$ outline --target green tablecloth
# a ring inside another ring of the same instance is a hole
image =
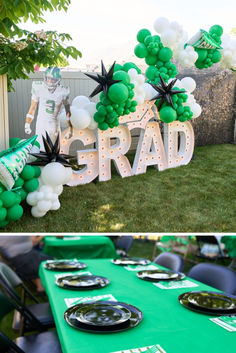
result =
[[[48,236],[44,238],[44,243],[43,252],[48,255],[52,256],[59,259],[67,259],[76,258],[80,259],[99,258],[113,258],[117,256],[114,245],[110,238],[105,236],[69,236],[62,238],[58,238],[54,236]]]
[[[177,298],[181,293],[193,290],[212,290],[211,287],[199,283],[199,287],[166,290],[158,288],[150,282],[143,281],[136,277],[136,272],[127,270],[120,266],[114,265],[107,259],[97,260],[83,260],[88,266],[88,271],[95,275],[102,275],[110,279],[111,283],[106,287],[98,290],[86,291],[73,291],[60,288],[55,285],[55,272],[49,271],[40,266],[40,276],[48,295],[63,353],[108,353],[127,349],[159,344],[168,353],[231,353],[235,352],[236,333],[227,331],[209,320],[210,316],[193,312],[180,305]],[[62,317],[67,307],[63,298],[73,298],[99,295],[112,294],[117,300],[137,306],[143,313],[143,321],[136,327],[119,333],[99,334],[83,332],[69,326]],[[191,279],[192,282],[197,282]]]

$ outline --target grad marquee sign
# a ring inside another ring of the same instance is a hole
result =
[[[77,164],[86,166],[78,171],[74,171],[71,179],[67,185],[74,186],[89,183],[99,176],[99,181],[111,180],[111,160],[114,161],[117,171],[123,178],[134,175],[145,173],[148,166],[154,165],[160,171],[188,164],[192,157],[194,146],[194,134],[192,126],[189,121],[184,122],[176,121],[164,125],[164,141],[163,141],[158,121],[149,121],[153,118],[158,115],[157,109],[153,101],[146,101],[141,105],[137,106],[136,112],[120,117],[120,126],[103,131],[99,129],[94,130],[84,129],[82,130],[74,129],[73,137],[66,141],[65,137],[67,130],[62,133],[61,140],[61,153],[69,154],[70,145],[76,140],[80,140],[85,145],[95,144],[96,148],[77,151]],[[135,128],[141,128],[141,131],[133,165],[132,167],[129,161],[125,154],[129,151],[131,144],[131,131]],[[110,143],[114,137],[118,141],[114,144]]]

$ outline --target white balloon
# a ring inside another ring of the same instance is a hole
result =
[[[47,212],[40,212],[37,207],[38,206],[34,206],[33,208],[32,206],[31,212],[32,216],[39,218],[39,217],[43,217],[46,213]]]
[[[137,101],[138,105],[142,104],[144,101],[145,100],[143,96],[141,95],[136,95],[135,93],[134,98],[134,100]]]
[[[46,185],[54,186],[58,185],[63,184],[65,177],[66,173],[65,171],[65,167],[61,164],[57,162],[52,162],[48,164],[43,168],[41,176],[43,181]],[[42,191],[41,188],[40,191]]]
[[[157,33],[161,33],[167,29],[168,27],[169,29],[169,22],[167,18],[161,17],[159,18],[157,18],[154,23],[154,28]]]
[[[178,22],[174,21],[170,23],[170,25],[171,29],[172,29],[177,32],[181,32],[180,33],[182,32],[182,27]]]
[[[58,210],[60,207],[60,203],[58,199],[57,201],[53,202],[51,206],[51,210]]]
[[[191,105],[191,109],[193,113],[193,119],[198,117],[200,116],[202,111],[201,106],[197,103],[195,103],[192,107]]]
[[[90,101],[88,97],[84,96],[77,96],[73,99],[72,103],[72,107],[73,106],[79,109],[80,108],[84,108],[88,103],[89,105]]]
[[[53,188],[51,186],[47,185],[45,185],[43,184],[39,189],[40,192],[45,193],[53,192]]]
[[[73,126],[77,129],[84,129],[88,127],[91,121],[91,119],[90,115],[88,111],[84,109],[78,109],[75,111],[71,112],[71,115],[70,120]]]
[[[132,68],[128,70],[128,73],[130,77],[131,78],[135,79],[138,74],[136,69]]]
[[[143,86],[144,91],[145,95],[145,99],[148,100],[152,99],[156,94],[156,92],[154,88],[148,83],[144,83]]]
[[[43,193],[44,197],[43,199],[46,200],[50,201],[52,197],[53,193],[51,192],[47,193]]]
[[[63,188],[62,184],[60,185],[54,186],[53,188],[54,194],[55,192],[58,196],[63,192]]]
[[[167,46],[171,48],[176,42],[177,40],[177,36],[174,30],[169,29],[165,31],[162,34],[161,39],[164,46]]]
[[[71,180],[72,176],[72,168],[70,167],[65,167],[65,176],[63,184],[66,184]]]
[[[190,77],[184,77],[181,81],[183,88],[185,89],[191,93],[194,91],[196,87],[196,83],[194,79]]]
[[[92,102],[88,103],[90,104],[85,105],[84,109],[87,110],[91,117],[93,117],[97,110],[96,107],[96,103]]]
[[[36,197],[37,201],[39,201],[43,199],[44,199],[44,193],[40,191],[38,191]],[[46,194],[48,194],[47,192]],[[49,193],[50,195],[50,192]]]
[[[141,74],[138,75],[136,81],[137,79],[138,84],[143,84],[145,81],[145,76]]]
[[[58,196],[55,192],[54,194],[53,192],[51,200],[52,202],[53,203],[58,200]]]
[[[37,192],[35,191],[30,193],[29,193],[26,198],[26,202],[31,206],[35,206],[37,203]]]
[[[48,200],[49,201],[45,200],[42,200],[37,203],[37,207],[38,211],[44,213],[42,212],[47,212],[51,209],[52,203],[52,202]]]
[[[93,130],[94,130],[98,127],[98,123],[93,119],[95,118],[91,118],[91,121],[88,127],[88,129]]]

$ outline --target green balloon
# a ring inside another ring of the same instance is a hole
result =
[[[0,221],[0,228],[2,228],[6,226],[7,224],[8,226],[9,221],[7,220],[3,220],[5,221]]]
[[[134,51],[135,55],[139,58],[143,58],[147,56],[148,55],[148,51],[146,47],[143,43],[140,43],[136,45],[134,49]]]
[[[15,193],[17,194],[21,197],[21,201],[25,200],[28,194],[23,188],[21,189],[16,191]]]
[[[156,76],[158,72],[157,68],[154,66],[149,66],[146,71],[145,73],[146,77],[150,80],[153,80]]]
[[[116,63],[114,66],[114,72],[121,70],[122,70],[122,65]]]
[[[10,191],[5,191],[1,194],[0,195],[0,199],[2,200],[3,204],[4,207],[8,208],[12,206],[16,203],[17,199],[16,194],[14,192]]]
[[[118,104],[122,103],[126,101],[129,95],[129,91],[127,87],[122,83],[115,83],[109,87],[108,94],[109,99],[113,102]]]
[[[16,198],[16,202],[14,203],[19,204],[20,204],[22,200],[21,201],[21,196],[17,193],[15,191]]]
[[[105,116],[101,116],[97,111],[94,115],[94,118],[95,122],[100,123],[101,123],[105,120]]]
[[[141,71],[137,66],[137,65],[131,62],[127,62],[129,63],[125,63],[123,66],[123,70],[126,72],[127,72],[132,68],[136,69],[136,70],[138,73],[139,75],[141,72]]]
[[[13,188],[18,187],[22,187],[24,183],[24,181],[20,176],[16,181],[13,187]]]
[[[102,105],[100,107],[99,105],[98,112],[100,116],[104,116],[108,113],[107,112],[106,108]]]
[[[113,74],[113,79],[115,80],[119,80],[126,85],[130,83],[130,76],[124,71],[118,71]]]
[[[151,32],[147,29],[141,29],[137,34],[137,38],[138,42],[143,43],[144,43],[144,41],[147,36],[151,35]]]
[[[207,51],[206,49],[198,48],[194,50],[197,52],[198,56],[197,62],[198,61],[204,61],[207,57]]]
[[[38,186],[39,186],[39,182],[38,179],[34,178],[31,179],[26,181],[25,180],[24,187],[25,191],[29,192],[33,192],[33,191],[37,190]]]
[[[23,213],[23,209],[22,206],[18,205],[15,205],[13,206],[7,210],[7,219],[10,221],[14,221],[18,220],[22,217]]]
[[[212,58],[212,62],[215,63],[219,62],[221,59],[221,55],[220,51],[216,50],[213,52]]]
[[[159,112],[160,118],[164,123],[168,123],[172,122],[177,119],[177,114],[175,110],[171,107],[167,106],[162,108],[161,109]]]
[[[223,28],[219,25],[214,25],[210,27],[209,33],[212,35],[212,34],[216,34],[217,36],[221,36],[223,33]]]
[[[147,35],[149,36],[146,36],[144,40],[144,43],[147,47],[152,41],[153,43],[153,36],[151,35]]]
[[[155,65],[157,61],[157,56],[153,55],[148,55],[145,59],[146,64],[149,65]]]
[[[11,138],[9,141],[9,145],[10,147],[14,147],[17,143],[21,141],[21,138],[20,138],[14,137],[16,138]]]
[[[41,174],[41,170],[39,166],[32,166],[34,170],[35,176],[37,179]]]
[[[1,199],[0,202],[0,208],[3,207],[3,203]]]
[[[34,169],[32,166],[28,165],[26,165],[23,169],[21,174],[21,178],[25,180],[26,181],[31,179],[34,178],[35,174]]]
[[[99,123],[98,128],[99,126],[99,129],[103,130],[107,130],[109,127],[109,125],[105,122],[101,122],[103,123]]]
[[[160,49],[158,56],[161,61],[166,62],[170,60],[172,58],[173,54],[170,48],[166,47],[162,47],[164,48]]]
[[[4,221],[7,215],[7,211],[6,208],[0,208],[0,222]]]

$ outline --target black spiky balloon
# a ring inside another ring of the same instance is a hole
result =
[[[173,90],[172,88],[176,82],[178,80],[176,79],[173,80],[168,84],[167,85],[161,76],[162,75],[159,75],[160,79],[160,83],[159,85],[155,85],[151,83],[150,84],[158,93],[156,96],[151,99],[151,100],[155,100],[160,99],[160,101],[158,105],[158,110],[160,110],[165,100],[171,105],[173,109],[175,109],[173,103],[171,96],[177,94],[181,93],[185,93],[185,91],[181,90]]]
[[[121,82],[121,80],[114,80],[112,79],[114,70],[115,62],[113,64],[109,70],[108,73],[106,70],[102,60],[101,59],[101,64],[102,70],[101,68],[102,74],[102,75],[99,74],[95,75],[88,74],[86,73],[85,75],[96,81],[99,84],[95,89],[90,95],[90,97],[92,97],[103,91],[106,96],[109,88],[109,87],[115,83]]]
[[[70,159],[75,157],[70,155],[64,154],[59,154],[60,150],[59,135],[58,133],[55,143],[53,144],[47,132],[46,133],[46,138],[42,135],[45,151],[40,151],[40,153],[31,153],[29,154],[35,157],[40,160],[35,161],[27,164],[31,165],[44,166],[52,162],[57,162],[62,164],[63,166],[68,167],[72,167],[72,165],[66,159]]]

